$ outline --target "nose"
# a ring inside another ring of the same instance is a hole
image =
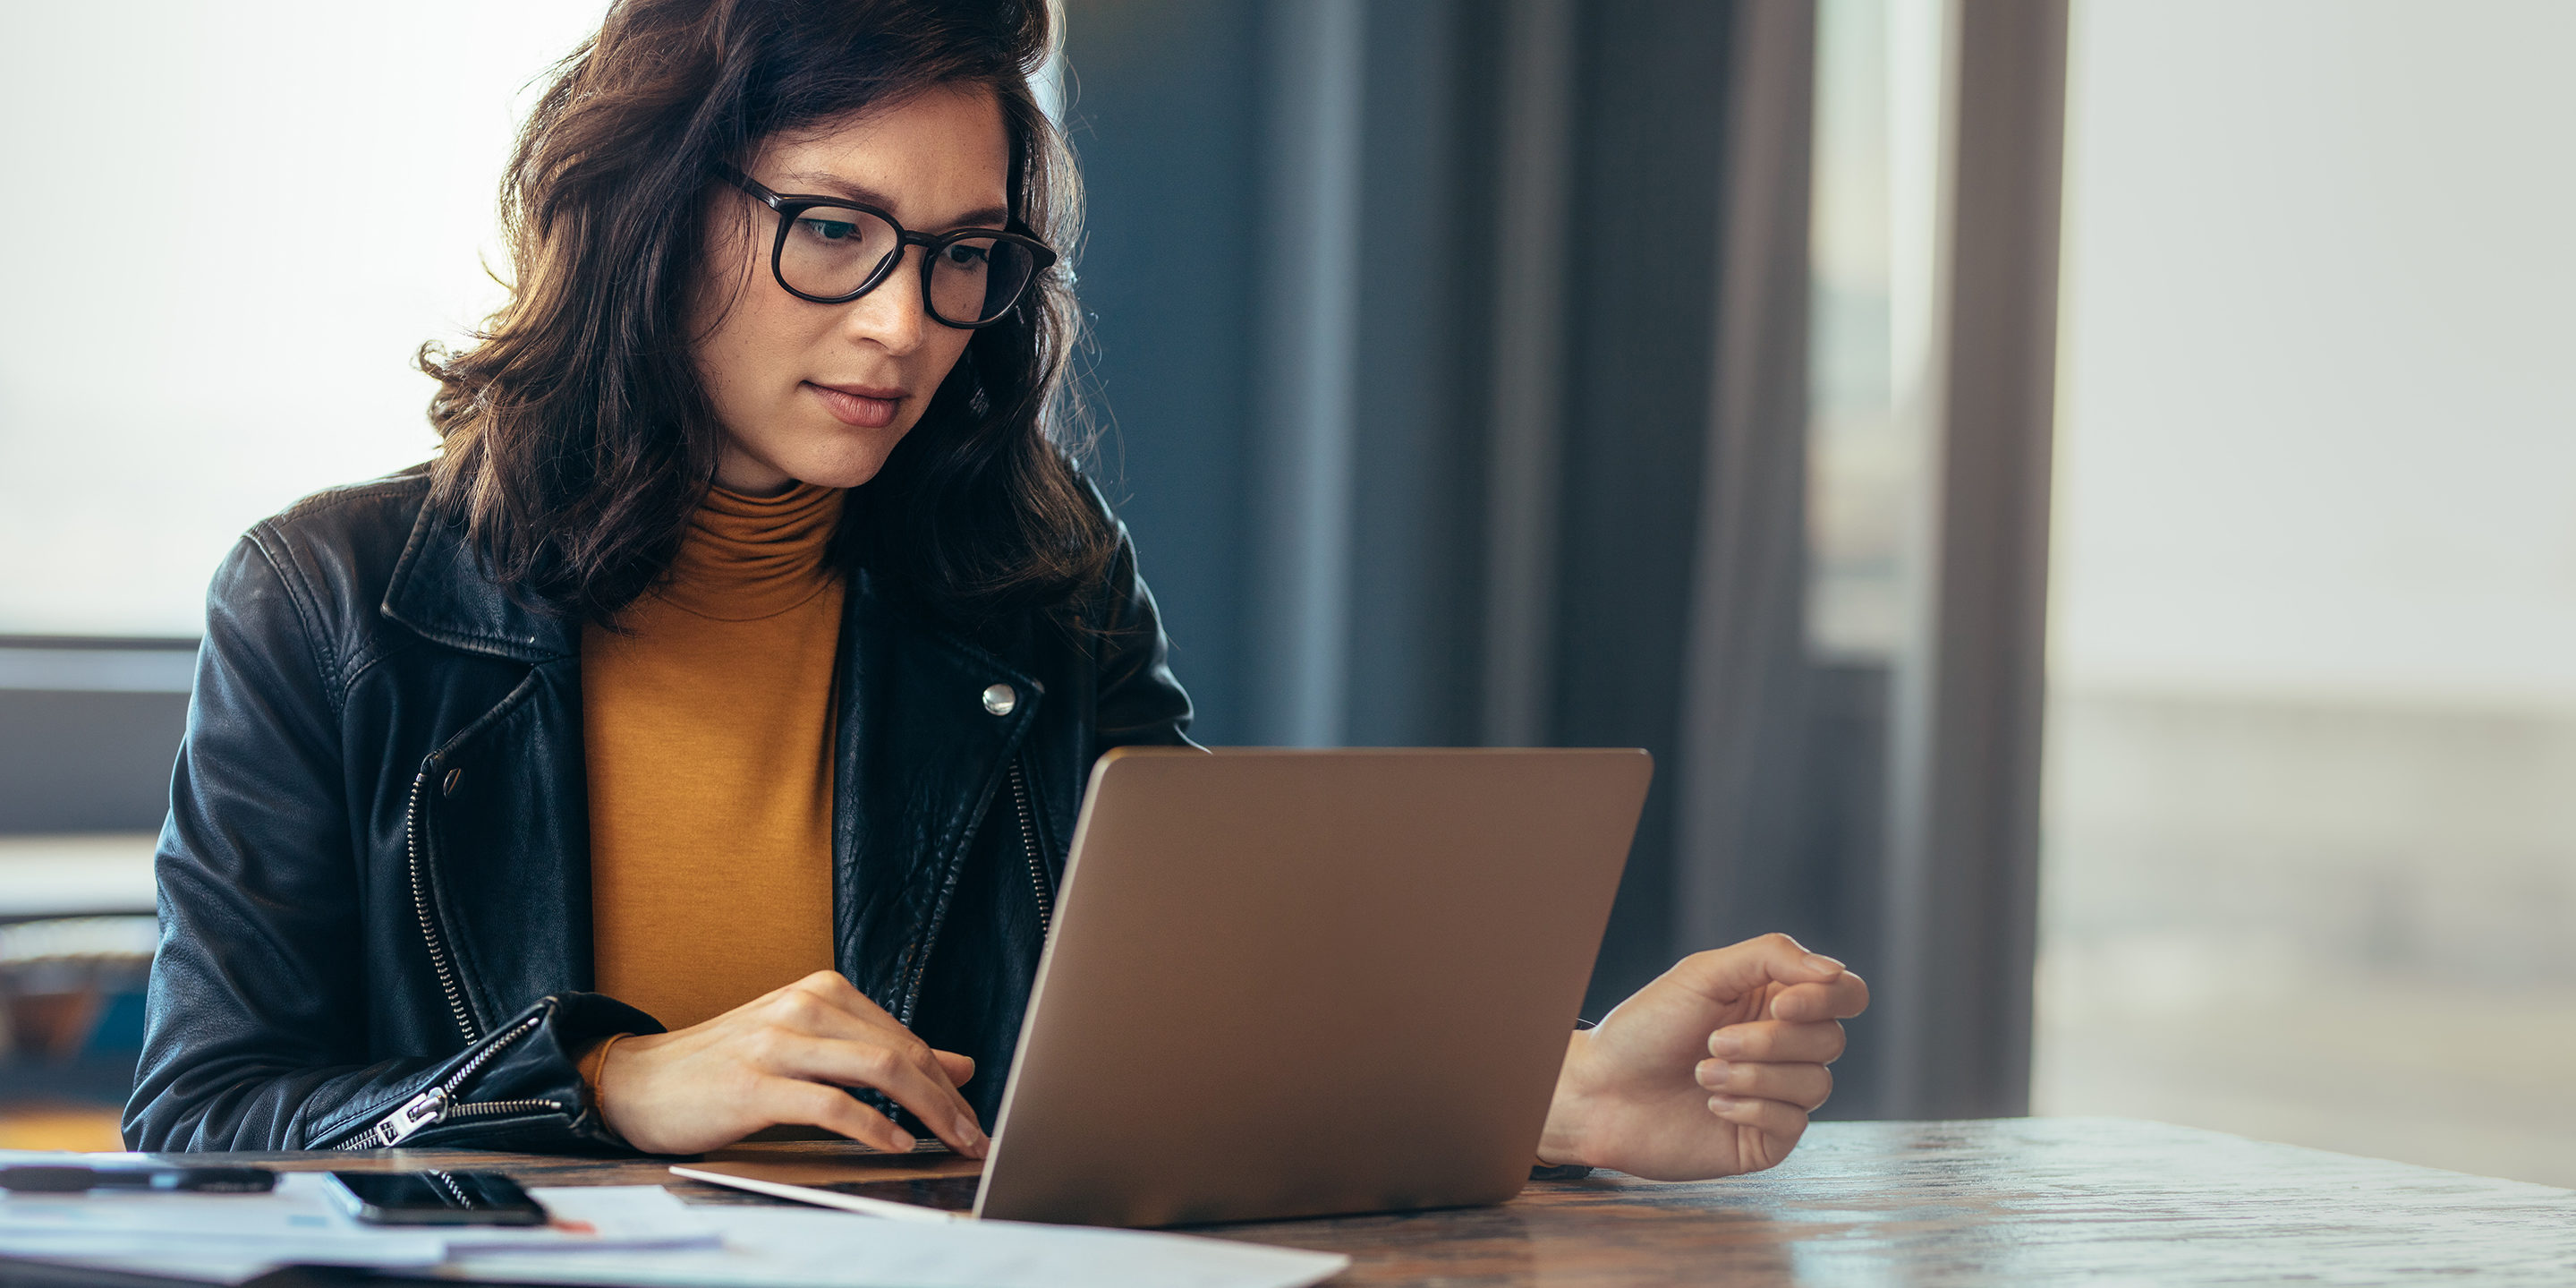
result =
[[[891,354],[902,357],[919,347],[933,320],[927,316],[922,288],[921,256],[927,253],[922,246],[906,246],[901,261],[876,288],[845,306],[843,329],[847,338],[873,342]]]

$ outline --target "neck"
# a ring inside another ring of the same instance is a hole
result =
[[[793,486],[775,498],[753,498],[721,486],[710,492],[693,515],[665,579],[654,589],[656,596],[700,617],[736,621],[757,619],[801,604],[836,576],[828,560],[830,541],[840,515],[844,494],[837,489],[807,484]]]

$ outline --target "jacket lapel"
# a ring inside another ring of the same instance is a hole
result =
[[[490,580],[459,525],[441,521],[434,506],[423,505],[389,584],[381,614],[429,639],[456,648],[535,663],[579,656],[579,622],[541,613],[515,601]]]
[[[488,1019],[545,992],[588,989],[593,981],[586,784],[580,697],[579,624],[521,606],[492,584],[461,532],[423,510],[381,605],[384,616],[441,645],[530,664],[524,680],[424,764],[441,780],[450,768],[508,786],[507,795],[446,802],[433,790],[438,895],[478,1010]],[[1044,686],[1026,671],[937,624],[864,572],[853,576],[844,603],[835,691],[834,932],[836,966],[864,993],[906,1022],[969,847],[1041,707]],[[1008,710],[997,715],[984,700],[994,685],[1009,686]]]
[[[863,573],[853,576],[841,631],[834,810],[836,964],[864,994],[906,1023],[969,846],[1040,706],[1041,686],[1023,670],[940,628]],[[984,696],[996,685],[1008,685],[1007,711],[989,709]]]
[[[489,579],[460,529],[423,506],[379,610],[385,617],[438,644],[526,667],[495,666],[489,705],[477,719],[436,733],[436,746],[391,751],[421,756],[426,778],[420,795],[436,907],[478,1021],[486,1026],[544,994],[589,990],[593,982],[587,781],[582,725],[579,622],[544,614],[512,600]]]

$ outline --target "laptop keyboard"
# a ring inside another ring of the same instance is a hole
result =
[[[981,1178],[974,1176],[953,1177],[835,1183],[816,1187],[833,1192],[948,1211],[972,1211]]]

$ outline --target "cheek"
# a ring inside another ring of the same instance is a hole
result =
[[[921,396],[905,400],[894,427],[898,433],[908,433],[918,426],[938,392],[953,373],[973,337],[973,333],[933,324],[931,328],[947,334],[927,336],[905,365],[905,382],[910,388],[921,391]]]
[[[804,320],[779,309],[776,302],[749,291],[713,320],[713,330],[702,330],[696,349],[696,364],[710,394],[722,408],[762,397],[764,389],[774,395],[786,371],[811,342],[810,327],[798,328]]]
[[[929,383],[933,388],[944,382],[962,360],[976,333],[934,325],[936,330],[945,334],[935,335],[923,348],[934,367],[937,378]]]
[[[753,394],[794,344],[781,330],[790,319],[779,315],[777,292],[759,290],[768,268],[762,249],[751,242],[739,222],[714,219],[708,236],[706,262],[710,265],[691,310],[692,358],[709,393],[722,409]]]

